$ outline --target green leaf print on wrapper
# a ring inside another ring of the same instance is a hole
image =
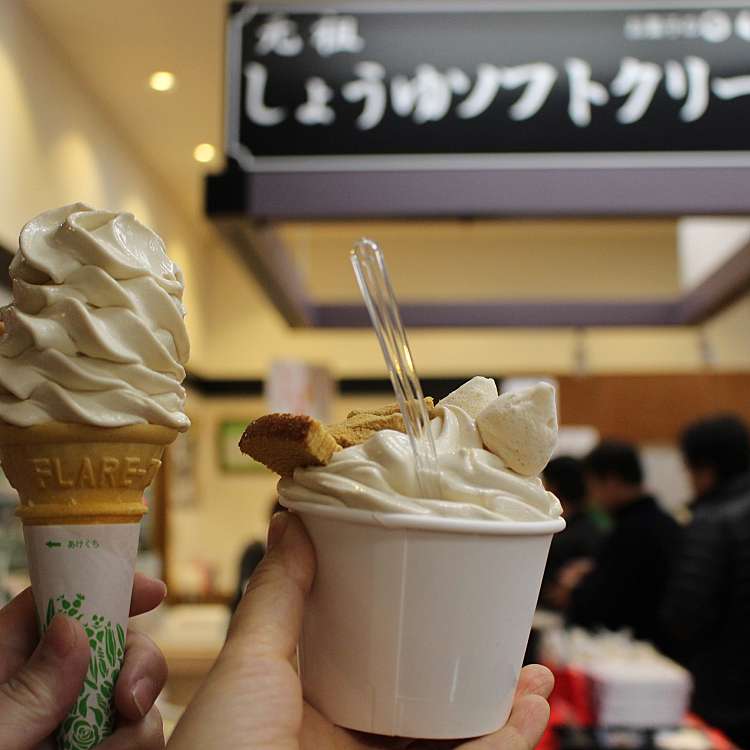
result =
[[[98,614],[86,615],[83,611],[85,596],[79,593],[71,597],[63,595],[49,600],[46,611],[45,631],[55,615],[61,613],[80,621],[89,640],[91,657],[83,689],[72,710],[60,727],[57,738],[59,750],[91,750],[113,732],[114,710],[113,706],[114,686],[123,660],[125,647],[125,630],[121,625],[112,623]]]

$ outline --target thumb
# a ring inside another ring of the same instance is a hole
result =
[[[267,554],[252,576],[230,626],[225,650],[240,649],[258,656],[280,657],[287,660],[293,658],[301,627],[305,597],[311,586],[315,571],[315,557],[311,542],[300,520],[292,513],[284,512],[274,515],[269,529]]]
[[[27,663],[5,683],[0,686],[0,747],[9,750],[31,750],[51,734],[65,717],[82,688],[90,657],[88,641],[80,624],[65,616],[57,615],[52,621],[40,643]]]
[[[231,622],[225,645],[210,674],[180,720],[170,740],[169,748],[240,747],[298,747],[297,735],[302,717],[301,694],[298,679],[290,664],[300,633],[305,595],[311,586],[315,570],[315,557],[311,543],[299,519],[289,512],[274,515],[269,529],[267,554],[255,571]],[[269,733],[275,736],[274,742],[269,741]],[[255,697],[248,702],[248,693]]]

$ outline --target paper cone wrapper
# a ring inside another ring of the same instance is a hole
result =
[[[59,750],[91,750],[111,733],[114,721],[114,686],[124,657],[126,633],[141,519],[146,510],[142,495],[159,470],[164,449],[176,436],[176,431],[165,427],[140,425],[111,429],[54,423],[27,428],[0,425],[0,456],[6,475],[21,497],[18,514],[22,520],[32,586],[41,633],[59,612],[80,621],[89,639],[91,658],[83,689],[58,732]]]
[[[90,750],[111,734],[114,721],[113,697],[115,684],[123,659],[135,561],[137,552],[140,523],[104,525],[94,524],[70,525],[28,525],[23,528],[32,585],[41,631],[46,629],[56,614],[61,613],[78,620],[84,628],[89,639],[91,658],[83,689],[69,714],[58,731],[58,747],[62,750]]]

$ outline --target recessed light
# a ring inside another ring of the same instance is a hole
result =
[[[160,92],[170,91],[175,86],[176,80],[175,76],[172,72],[166,71],[156,71],[149,76],[149,86],[154,90]]]
[[[201,143],[194,148],[193,155],[195,160],[199,162],[206,163],[212,161],[216,152],[215,148],[212,144],[206,143]]]

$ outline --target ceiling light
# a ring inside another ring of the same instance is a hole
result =
[[[156,71],[149,76],[149,86],[154,90],[160,92],[165,92],[170,90],[174,87],[176,80],[175,75],[168,71]]]
[[[215,147],[208,143],[201,143],[194,148],[193,155],[195,160],[199,162],[206,163],[212,161],[215,155]]]

